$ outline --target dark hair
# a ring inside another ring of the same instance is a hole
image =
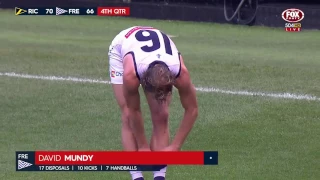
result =
[[[155,99],[159,101],[159,102],[163,102],[165,101],[167,96],[172,94],[173,85],[175,80],[175,78],[174,74],[170,71],[168,67],[165,63],[157,61],[151,63],[148,68],[143,75],[141,79],[141,84],[144,90],[147,92],[154,94]]]

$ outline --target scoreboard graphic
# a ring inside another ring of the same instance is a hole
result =
[[[214,151],[206,152],[183,152],[142,152],[102,151],[16,151],[16,171],[158,171],[167,165],[218,165],[218,152]]]
[[[25,15],[72,15],[81,15],[102,16],[129,16],[130,14],[130,8],[128,7],[99,7],[79,8],[64,8],[58,7],[38,8],[26,8],[16,7],[15,10],[15,14],[16,16]]]

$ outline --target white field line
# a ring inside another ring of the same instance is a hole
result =
[[[169,38],[174,38],[178,36],[172,35],[168,35]]]
[[[237,91],[225,90],[217,88],[200,87],[196,87],[196,90],[200,92],[215,93],[217,93],[235,95],[252,96],[269,97],[281,99],[290,99],[301,100],[316,101],[320,101],[320,98],[315,96],[304,94],[295,94],[286,92],[284,93],[271,93],[259,92],[241,91]],[[49,76],[30,75],[28,74],[20,74],[12,72],[8,72],[2,73],[0,71],[0,76],[15,77],[19,78],[34,79],[48,80],[55,81],[69,81],[73,82],[90,83],[107,84],[111,84],[111,82],[110,81],[95,79],[82,78],[72,77]]]

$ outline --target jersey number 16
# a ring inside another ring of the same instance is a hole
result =
[[[145,52],[152,52],[156,50],[160,49],[161,45],[160,44],[160,38],[156,32],[151,30],[139,30],[135,35],[136,39],[141,42],[148,41],[152,41],[152,46],[148,46],[146,45],[141,47],[141,49]],[[164,41],[165,50],[167,54],[172,55],[172,49],[170,44],[170,40],[167,35],[161,32],[163,41]],[[148,33],[143,33],[146,32]]]

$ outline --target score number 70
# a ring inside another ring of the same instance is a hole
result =
[[[46,9],[46,14],[53,14],[53,9]]]

